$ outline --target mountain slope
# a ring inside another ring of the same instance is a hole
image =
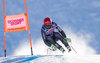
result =
[[[0,63],[100,63],[100,59],[99,61],[100,58],[100,55],[93,55],[79,56],[80,55],[75,56],[67,55],[69,56],[65,55],[67,56],[63,55],[36,55],[32,56],[20,56],[16,57],[18,56],[14,57],[5,57],[7,58],[1,57],[0,59]]]

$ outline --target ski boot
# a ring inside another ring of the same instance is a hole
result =
[[[71,50],[70,46],[67,46],[68,52],[72,51]]]
[[[58,49],[52,44],[50,48],[50,50],[55,51]]]
[[[63,54],[65,51],[63,47],[61,47],[60,50]]]

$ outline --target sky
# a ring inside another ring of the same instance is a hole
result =
[[[27,0],[27,9],[28,11],[29,23],[31,35],[33,46],[33,50],[34,54],[46,54],[44,50],[46,50],[46,48],[44,42],[42,41],[41,34],[41,27],[43,23],[43,19],[46,17],[49,17],[54,21],[65,31],[66,35],[72,39],[73,44],[72,44],[78,52],[80,54],[100,54],[100,47],[99,49],[100,41],[100,35],[99,37],[100,32],[99,28],[100,22],[100,12],[99,14],[100,8],[100,0]],[[21,31],[23,32],[10,33],[6,33],[7,49],[7,55],[9,56],[25,54],[30,54],[30,48],[29,50],[30,45],[29,44],[29,40],[28,31]],[[5,4],[6,16],[11,15],[15,15],[23,13],[25,13],[25,9],[24,0],[5,0]],[[0,0],[0,57],[4,56],[4,33],[3,10],[3,0]],[[39,46],[43,47],[42,48],[41,52],[37,50],[41,49]],[[40,45],[42,44],[43,46]]]

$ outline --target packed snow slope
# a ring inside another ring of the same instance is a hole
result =
[[[66,51],[66,52],[62,54],[61,51],[57,50],[58,51],[53,52],[49,50],[48,49],[48,53],[47,55],[47,50],[48,48],[44,43],[42,39],[38,39],[35,41],[36,40],[32,41],[32,42],[36,42],[32,44],[34,45],[33,47],[33,54],[35,55],[31,56],[28,55],[32,54],[30,52],[30,48],[29,44],[30,45],[29,41],[26,40],[22,41],[21,42],[20,46],[18,46],[18,50],[17,48],[13,54],[12,52],[12,56],[9,56],[9,55],[5,58],[6,57],[1,57],[0,59],[0,63],[100,63],[100,55],[98,55],[96,54],[96,50],[88,44],[90,43],[92,39],[91,35],[87,34],[83,34],[79,33],[77,34],[72,31],[71,30],[67,28],[68,31],[65,30],[65,32],[69,32],[67,33],[66,33],[68,37],[70,37],[72,39],[72,43],[68,43],[75,49],[75,52],[72,48],[72,50],[69,54],[67,51],[68,51],[66,47],[65,49],[65,46],[60,42],[62,41],[58,41],[59,44],[63,46]]]
[[[9,57],[3,58],[5,57],[0,58],[0,63],[100,63],[100,55],[88,55],[84,56],[76,55],[72,56],[74,55],[35,55],[33,56],[23,56],[13,57]]]

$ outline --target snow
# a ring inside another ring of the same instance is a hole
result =
[[[90,43],[92,38],[90,34],[75,33],[73,30],[66,28],[68,29],[66,30],[65,28],[65,31],[69,38],[70,37],[72,40],[72,44],[70,45],[74,47],[73,48],[77,51],[78,54],[77,55],[73,49],[72,50],[69,54],[67,51],[68,51],[60,41],[57,42],[62,45],[66,51],[64,54],[60,53],[62,52],[58,50],[54,52],[50,51],[49,50],[49,55],[47,55],[47,48],[48,48],[44,43],[42,39],[33,40],[31,41],[36,43],[33,43],[33,52],[34,56],[28,56],[31,54],[30,51],[30,43],[26,41],[27,42],[23,41],[21,41],[25,43],[21,44],[20,45],[18,49],[16,49],[16,51],[12,54],[12,58],[11,56],[9,57],[5,57],[7,58],[1,57],[0,59],[0,63],[100,63],[100,55],[97,55],[95,50],[90,45],[89,47],[89,43]],[[66,31],[69,30],[71,31]],[[21,56],[22,55],[24,56]]]
[[[95,55],[97,56],[93,55],[91,56],[50,56],[42,58],[39,58],[32,61],[32,62],[37,63],[51,63],[49,62],[56,63],[100,63],[100,59],[99,61],[100,56]],[[43,59],[44,59],[44,60],[43,61]]]
[[[83,55],[79,56],[81,55],[35,55],[33,56],[20,56],[16,57],[18,56],[14,57],[5,57],[7,58],[1,57],[0,59],[0,63],[100,63],[100,55],[87,55],[81,56]]]
[[[77,52],[79,55],[96,55],[96,50],[88,44],[91,43],[91,42],[93,38],[90,34],[86,34],[82,33],[84,34],[77,32],[79,33],[76,33],[72,30],[70,28],[66,27],[64,30],[65,31],[67,36],[70,38],[71,38],[72,42],[71,46],[73,46],[73,47]],[[36,56],[38,54],[42,55],[46,55],[47,53],[47,48],[48,48],[44,43],[42,39],[43,38],[39,38],[35,40],[32,40],[33,44],[33,52]],[[30,55],[31,54],[30,49],[30,43],[26,41],[21,41],[22,43],[20,45],[15,51],[12,55],[14,56],[23,55]],[[67,50],[63,44],[62,45],[61,41],[59,41],[57,42],[65,48],[63,49],[66,49],[66,54],[67,52]],[[71,55],[76,55],[76,54],[72,49],[72,51]],[[56,52],[58,54],[62,54],[60,52]],[[66,29],[67,28],[67,31]],[[53,55],[53,52],[52,53]]]

